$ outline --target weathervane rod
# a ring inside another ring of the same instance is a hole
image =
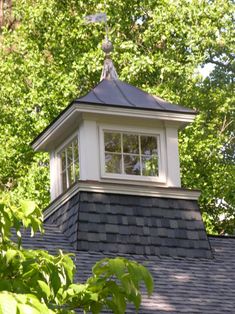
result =
[[[107,19],[106,17],[105,24],[105,29],[106,37],[105,35],[107,42],[109,39],[109,28]],[[106,14],[107,10],[107,4],[106,0],[104,0],[104,11],[107,17],[107,12]]]

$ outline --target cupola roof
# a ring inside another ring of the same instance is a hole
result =
[[[144,91],[118,79],[104,79],[84,96],[73,101],[76,103],[89,104],[121,107],[137,109],[142,109],[162,111],[191,114],[196,114],[195,110],[191,109],[168,102],[159,97],[151,95]]]
[[[84,96],[74,99],[67,108],[65,108],[57,118],[31,143],[34,149],[50,151],[51,148],[56,146],[61,141],[65,139],[69,134],[73,132],[82,114],[87,113],[99,114],[104,116],[109,114],[123,117],[127,117],[153,119],[178,122],[178,128],[193,121],[197,112],[193,109],[188,108],[168,102],[159,97],[150,94],[119,79],[117,72],[110,56],[110,54],[113,49],[112,43],[107,39],[101,46],[105,54],[105,58],[100,82]]]

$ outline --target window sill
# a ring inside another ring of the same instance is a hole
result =
[[[102,174],[101,177],[101,182],[103,178],[104,181],[112,180],[118,182],[127,183],[131,182],[131,184],[134,184],[135,181],[137,184],[141,183],[141,184],[145,182],[146,183],[150,183],[151,181],[151,185],[154,183],[166,184],[166,177],[162,175],[162,176],[155,177],[151,176],[139,176],[135,175],[109,174]]]

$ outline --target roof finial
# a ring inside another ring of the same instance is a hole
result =
[[[118,76],[116,70],[110,57],[110,53],[112,52],[113,48],[112,42],[108,39],[108,35],[106,33],[106,38],[104,42],[102,44],[102,49],[104,52],[106,56],[105,57],[103,68],[101,76],[101,80],[106,79],[114,80],[118,79]]]
[[[109,39],[109,28],[107,20],[107,18],[106,17],[105,24],[105,34],[106,32],[105,40],[102,44],[102,50],[103,50],[105,54],[105,58],[102,72],[100,80],[107,79],[115,80],[118,79],[118,76],[115,68],[111,59],[110,54],[113,50],[113,45],[111,41]],[[106,0],[104,0],[104,10],[107,11],[107,5]]]
[[[103,50],[105,54],[105,58],[102,72],[101,76],[101,80],[106,79],[114,80],[118,79],[118,76],[115,68],[111,59],[110,54],[113,49],[113,47],[112,43],[109,39],[109,30],[106,13],[98,13],[93,15],[89,15],[85,17],[86,21],[88,24],[92,23],[96,23],[105,22],[105,40],[102,44],[102,50]],[[107,3],[106,5],[106,0],[104,0],[104,8],[106,12]]]

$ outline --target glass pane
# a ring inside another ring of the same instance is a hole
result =
[[[124,155],[124,170],[126,174],[135,175],[140,175],[140,161],[139,156],[131,155]]]
[[[61,174],[62,178],[62,191],[65,191],[67,188],[66,175],[66,171]]]
[[[155,136],[141,136],[141,153],[144,155],[152,155],[157,154],[157,137]]]
[[[142,175],[145,176],[158,176],[158,156],[156,155],[151,155],[149,156],[142,156]]]
[[[62,171],[64,171],[66,167],[66,155],[64,150],[61,154],[61,163]]]
[[[73,161],[72,148],[72,144],[69,144],[71,145],[67,147],[67,161],[68,165],[72,163]]]
[[[73,165],[71,164],[67,169],[68,176],[69,186],[71,186],[75,181],[73,170]]]
[[[123,151],[124,153],[128,153],[139,154],[139,146],[138,135],[128,134],[123,134]]]
[[[110,152],[116,152],[120,153],[121,151],[121,134],[119,133],[105,133],[104,135],[105,147],[105,151]]]
[[[75,168],[75,180],[78,180],[80,176],[80,172],[79,165],[78,161],[76,161],[74,166]]]
[[[79,155],[77,154],[79,154],[78,149],[78,141],[76,138],[73,143],[74,155],[74,160],[78,160],[79,159]]]
[[[105,172],[108,173],[112,173],[121,174],[121,155],[119,154],[105,154]]]

